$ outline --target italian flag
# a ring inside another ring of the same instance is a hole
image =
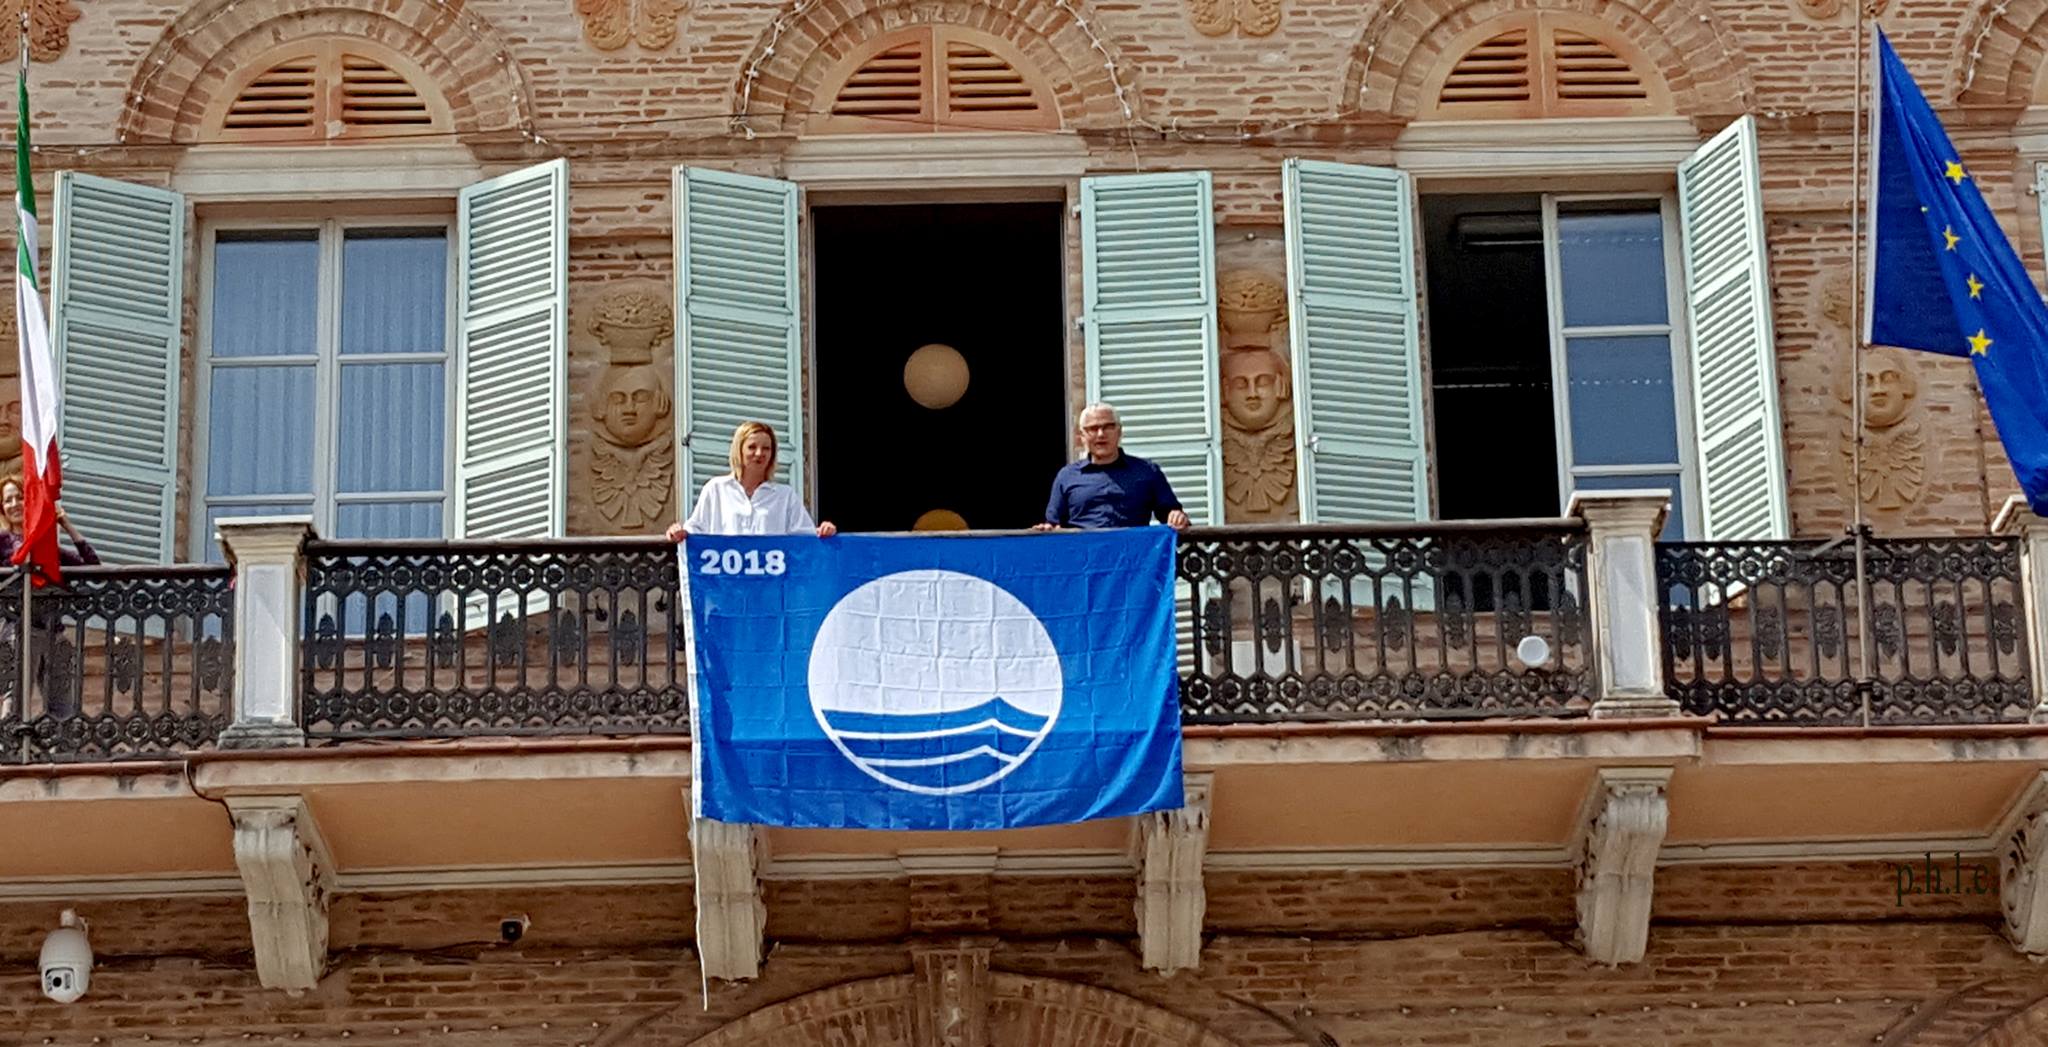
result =
[[[39,225],[30,170],[29,110],[27,76],[29,57],[24,39],[18,73],[18,125],[16,156],[18,234],[16,315],[19,338],[22,414],[24,520],[13,522],[20,528],[20,542],[11,560],[15,564],[30,563],[40,572],[36,585],[61,580],[56,507],[60,494],[61,472],[56,444],[57,384],[47,322],[43,311],[37,269]]]

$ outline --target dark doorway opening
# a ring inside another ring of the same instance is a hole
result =
[[[1422,197],[1430,365],[1439,514],[1444,519],[1547,517],[1559,515],[1558,470],[1541,196],[1519,195],[1434,195]]]
[[[974,529],[1024,528],[1040,520],[1050,480],[1067,456],[1061,205],[1043,203],[816,206],[813,218],[817,489],[819,514],[849,531],[888,531],[961,524]],[[919,358],[914,378],[905,373],[914,353],[935,344]],[[965,390],[951,400],[964,366]]]

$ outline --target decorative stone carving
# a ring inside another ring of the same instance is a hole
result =
[[[693,818],[689,830],[693,853],[693,868],[699,961],[706,978],[742,980],[758,977],[764,952],[765,907],[759,873],[767,855],[765,837],[752,825]]]
[[[332,859],[303,796],[231,796],[226,799],[233,825],[233,849],[245,889],[259,981],[264,987],[285,989],[294,995],[315,986],[324,972],[328,940],[328,904],[334,888]]]
[[[1224,273],[1218,280],[1219,322],[1222,345],[1219,374],[1224,423],[1222,433],[1226,518],[1231,523],[1293,520],[1297,518],[1295,440],[1291,377],[1287,356],[1286,295],[1281,282],[1257,270],[1235,270]]]
[[[1854,11],[1855,5],[1848,0],[1796,0],[1796,4],[1804,14],[1817,21],[1826,22],[1833,22],[1847,12]],[[1863,0],[1862,7],[1871,18],[1883,14],[1888,5],[1888,0]]]
[[[69,0],[26,0],[31,6],[32,21],[29,47],[32,60],[45,63],[57,60],[68,50],[70,25],[81,17],[81,11]],[[22,0],[0,0],[0,24],[11,28],[20,26]]]
[[[1181,808],[1138,816],[1134,841],[1139,877],[1136,910],[1143,966],[1167,974],[1198,965],[1206,906],[1203,872],[1208,838],[1212,774],[1190,773],[1185,780],[1185,804]]]
[[[2016,826],[2009,832],[2000,855],[2000,888],[2005,934],[2018,950],[2036,958],[2048,953],[2048,876],[2044,876],[2044,861],[2048,861],[2048,773],[2043,773],[2029,785],[2018,808]]]
[[[1672,772],[1670,768],[1609,768],[1600,770],[1577,845],[1577,906],[1580,942],[1590,960],[1614,965],[1640,961],[1645,954],[1652,902],[1655,865],[1666,831],[1668,812],[1665,790]]]
[[[913,977],[912,1042],[916,1047],[990,1047],[990,946],[975,940],[952,946],[912,948]]]
[[[642,48],[651,51],[665,50],[676,39],[678,18],[683,6],[681,0],[576,0],[576,9],[583,21],[585,38],[594,48],[607,51],[620,49],[630,41],[637,41]]]
[[[1261,37],[1272,34],[1280,25],[1283,15],[1283,0],[1187,0],[1190,20],[1197,31],[1207,36],[1224,36],[1236,28],[1246,36]]]
[[[597,425],[591,445],[592,500],[599,513],[614,527],[632,532],[666,520],[674,485],[675,455],[670,423],[674,407],[667,376],[652,363],[655,347],[673,334],[673,310],[664,296],[652,290],[633,288],[610,292],[599,299],[588,330],[607,353],[608,364],[598,384],[590,412]]]
[[[1901,351],[1873,345],[1864,350],[1861,379],[1864,401],[1864,436],[1860,473],[1856,465],[1853,400],[1857,386],[1845,369],[1840,370],[1834,394],[1844,409],[1844,424],[1839,441],[1840,470],[1847,487],[1854,488],[1867,509],[1880,513],[1897,513],[1919,502],[1936,464],[1929,460],[1935,452],[1916,410],[1920,388],[1916,365]],[[1850,355],[1851,311],[1849,277],[1840,274],[1821,284],[1817,311],[1824,325],[1818,343],[1832,360],[1846,361]]]

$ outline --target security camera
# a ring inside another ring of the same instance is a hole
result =
[[[504,918],[500,922],[500,938],[506,944],[512,944],[518,942],[523,936],[531,922],[528,916],[522,913]]]
[[[87,993],[94,960],[85,925],[72,910],[66,909],[61,915],[59,927],[48,934],[41,949],[39,964],[43,995],[54,1001],[67,1004],[76,1001]]]

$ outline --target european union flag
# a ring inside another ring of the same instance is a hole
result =
[[[991,829],[1071,822],[1178,807],[1183,804],[1174,616],[1174,532],[1164,528],[990,537],[691,537],[683,549],[698,665],[695,746],[698,814],[717,820],[797,827],[900,829]]]
[[[1993,216],[1975,182],[1925,98],[1881,31],[1877,36],[1871,214],[1873,243],[1866,337],[1872,343],[1970,357],[2002,443],[2034,512],[2048,515],[2048,311],[2022,263]]]

